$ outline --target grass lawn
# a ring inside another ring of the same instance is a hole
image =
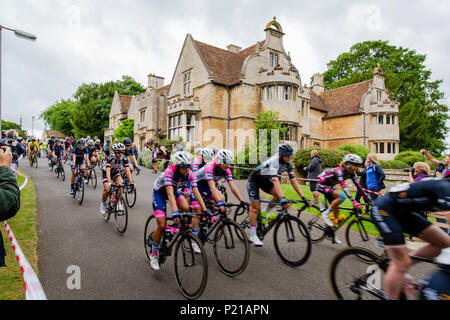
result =
[[[21,207],[17,215],[7,221],[24,254],[37,274],[37,264],[36,243],[37,239],[36,232],[36,206],[34,186],[30,178],[28,178],[28,183],[21,193]],[[0,268],[0,300],[25,300],[25,290],[22,273],[2,223],[0,229],[3,236],[5,248],[7,253],[6,260],[7,268]],[[19,186],[24,182],[24,178],[18,176],[18,182]]]

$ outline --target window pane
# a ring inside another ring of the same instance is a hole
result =
[[[393,152],[395,155],[396,151],[396,143],[393,143]]]
[[[191,125],[194,126],[195,126],[195,116],[193,113],[191,116]]]
[[[392,115],[392,124],[395,124],[395,115]]]
[[[278,64],[278,55],[274,55],[274,60],[275,58],[274,64],[275,68]]]
[[[387,115],[386,118],[386,124],[389,125],[391,121],[390,122],[391,118],[391,115]]]
[[[383,125],[384,115],[379,115],[379,125]]]
[[[391,146],[392,144],[391,143],[387,143],[387,153],[390,154],[391,152]]]
[[[380,150],[380,154],[384,154],[384,143],[380,143],[379,146]]]

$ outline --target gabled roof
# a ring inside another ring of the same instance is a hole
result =
[[[264,45],[264,41],[258,42],[250,47],[236,53],[194,40],[194,42],[199,51],[201,59],[202,59],[213,74],[215,78],[215,82],[221,83],[227,85],[231,85],[239,82],[242,66],[246,58],[252,54],[256,53],[258,49]]]
[[[57,139],[63,139],[67,136],[59,131],[55,130],[44,130],[45,132],[46,137],[56,136]]]
[[[360,106],[363,95],[368,91],[373,79],[365,81],[322,92],[319,96],[312,91],[311,92],[311,99],[310,104],[311,108],[326,112],[323,118],[328,118],[351,115],[360,113]]]
[[[124,113],[128,113],[129,108],[131,103],[132,97],[133,96],[127,95],[123,95],[119,94],[119,96],[121,107],[121,112]]]

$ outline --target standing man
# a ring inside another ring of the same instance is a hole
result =
[[[152,154],[152,163],[153,173],[155,173],[156,175],[158,168],[157,158],[158,156],[158,145],[156,142],[151,150]]]
[[[307,178],[309,179],[313,179],[317,180],[322,170],[322,160],[319,156],[317,150],[312,150],[311,153],[311,160],[308,166],[303,169],[307,172]],[[319,204],[319,200],[320,194],[317,189],[317,185],[318,181],[309,181],[310,189],[313,195],[314,203],[315,204]]]

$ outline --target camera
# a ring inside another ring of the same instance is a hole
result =
[[[415,171],[413,167],[409,168],[406,168],[402,170],[405,172],[409,172],[414,173],[414,171]]]

